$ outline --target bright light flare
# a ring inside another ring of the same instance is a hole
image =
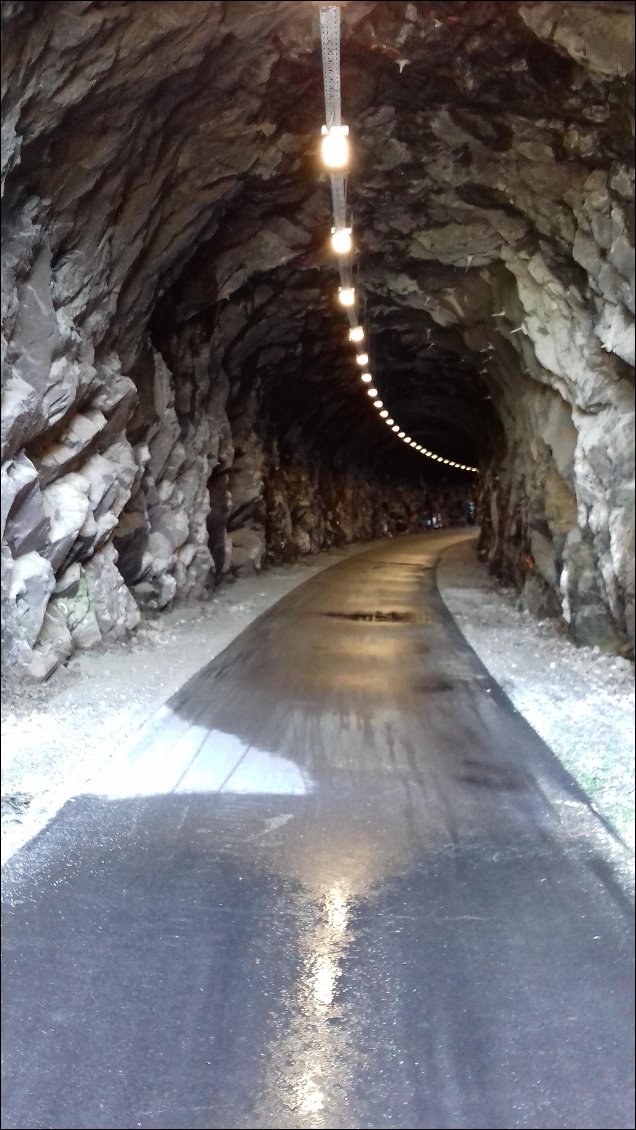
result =
[[[362,326],[356,325],[349,330],[349,340],[354,343],[361,342],[364,338],[364,330]]]
[[[368,354],[364,353],[356,354],[356,363],[362,367],[368,366],[369,362],[369,358]]]
[[[340,229],[332,228],[331,235],[331,245],[334,252],[338,255],[346,255],[350,253],[352,249],[352,228],[342,228]]]
[[[342,170],[348,166],[350,157],[350,150],[348,137],[349,129],[345,124],[340,126],[322,127],[322,135],[321,150],[323,163],[329,169]]]
[[[373,387],[367,389],[367,395],[372,398],[376,398],[378,395],[378,390]]]
[[[352,307],[355,303],[355,288],[351,287],[338,287],[338,297],[341,304],[346,307]]]
[[[384,408],[383,407],[383,403],[381,399],[376,399],[374,402],[374,407],[378,409]]]
[[[361,380],[365,383],[371,383],[372,379],[372,374],[369,372],[365,372],[361,374]]]

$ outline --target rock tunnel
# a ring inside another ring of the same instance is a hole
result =
[[[535,615],[560,617],[575,640],[628,654],[633,644],[633,5],[624,2],[351,2],[340,4],[342,100],[354,152],[347,188],[375,383],[393,418],[439,461],[425,458],[384,426],[360,383],[345,319],[334,298],[339,275],[327,241],[331,222],[329,178],[318,158],[324,112],[318,4],[307,2],[4,2],[3,6],[3,275],[2,568],[4,668],[42,680],[75,651],[130,632],[144,612],[208,593],[223,579],[347,542],[411,532],[435,517],[461,524],[475,505],[481,557]],[[441,460],[478,468],[477,475]]]

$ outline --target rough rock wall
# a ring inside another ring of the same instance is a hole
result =
[[[365,531],[409,522],[409,488],[423,490],[423,463],[412,464],[360,402],[333,313],[334,270],[323,243],[329,220],[327,183],[311,157],[323,111],[315,5],[288,3],[3,3],[3,65],[2,560],[5,660],[41,675],[72,649],[129,630],[143,607],[164,607],[176,595],[200,594],[226,571]],[[631,4],[365,3],[343,6],[343,91],[357,151],[351,194],[380,395],[405,428],[428,448],[482,466],[482,551],[494,569],[519,584],[530,607],[565,616],[576,638],[616,646],[633,638],[633,18]]]
[[[279,417],[268,418],[264,410],[265,382],[229,377],[227,350],[215,347],[200,324],[190,322],[163,344],[165,356],[156,349],[144,356],[134,371],[140,400],[129,427],[136,463],[142,468],[113,534],[120,572],[140,608],[161,609],[176,597],[203,596],[228,573],[238,575],[319,552],[328,547],[426,528],[430,523],[463,524],[469,517],[474,491],[470,483],[430,487],[404,485],[376,475],[364,476],[353,459],[335,469],[333,455],[323,440],[311,454],[311,438],[303,429],[301,415],[295,412],[293,434],[284,434]]]

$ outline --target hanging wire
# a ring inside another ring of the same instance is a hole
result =
[[[347,177],[343,174],[337,174],[331,173],[331,185],[333,209],[334,227],[339,228],[346,227],[346,205]]]

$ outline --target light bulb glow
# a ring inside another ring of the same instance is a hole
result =
[[[394,424],[394,420],[392,418],[388,417],[386,421],[387,425],[391,426]]]
[[[374,407],[378,409],[384,408],[383,407],[383,403],[381,399],[376,399],[374,402]]]
[[[399,431],[398,434],[398,438],[403,439],[405,438],[405,434],[403,431]]]
[[[378,395],[378,390],[373,387],[372,387],[368,389],[367,390],[367,395],[371,397],[372,398],[376,398]]]
[[[362,326],[356,325],[349,330],[349,340],[352,342],[361,342],[364,338],[364,330]]]
[[[349,143],[348,138],[349,128],[345,124],[340,126],[322,127],[322,135],[321,150],[323,162],[328,169],[345,169],[349,163]]]
[[[341,304],[346,307],[352,307],[355,303],[355,289],[352,287],[338,287],[338,296]]]
[[[380,413],[380,417],[384,419],[388,419],[388,411],[384,410],[383,409]]]
[[[373,380],[372,375],[370,372],[365,372],[361,374],[361,380],[365,383],[369,383]]]
[[[392,431],[396,433],[399,431],[399,424],[398,426],[397,424],[392,427]]]
[[[331,243],[333,251],[339,255],[347,255],[352,249],[352,228],[339,228],[341,229],[332,228],[331,235]]]
[[[367,366],[369,362],[369,356],[365,353],[361,353],[356,356],[356,360],[357,364],[363,367]]]

